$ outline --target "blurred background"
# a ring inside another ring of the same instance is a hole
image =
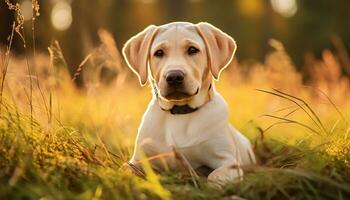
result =
[[[308,57],[320,57],[322,50],[327,49],[334,51],[339,50],[343,51],[350,48],[350,11],[350,1],[344,0],[331,1],[325,0],[314,1],[310,0],[223,0],[216,1],[204,0],[103,0],[97,1],[75,0],[40,0],[40,17],[36,18],[35,30],[37,39],[36,44],[37,51],[46,51],[51,42],[55,39],[59,41],[66,60],[69,66],[78,66],[91,49],[99,44],[98,30],[104,29],[112,33],[113,37],[116,41],[119,50],[126,40],[143,29],[150,24],[158,25],[174,21],[187,21],[195,23],[201,21],[206,21],[211,23],[228,33],[236,39],[239,48],[237,54],[238,60],[250,63],[263,60],[269,50],[268,39],[273,38],[279,40],[284,44],[287,52],[291,57],[298,70],[302,70]],[[14,12],[9,11],[5,1],[0,1],[0,41],[3,46],[6,44],[11,31],[12,24],[15,18]],[[18,1],[24,16],[26,33],[31,33],[31,21],[32,13],[31,0]],[[22,43],[17,39],[14,43],[13,50],[18,54],[23,54]]]

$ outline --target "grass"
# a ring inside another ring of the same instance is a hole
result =
[[[100,31],[101,45],[92,50],[77,68],[77,72],[71,77],[68,72],[68,67],[58,42],[53,42],[48,52],[37,52],[27,49],[25,59],[11,54],[11,46],[17,26],[22,26],[20,21],[13,24],[13,32],[5,51],[1,50],[0,154],[0,199],[240,199],[350,199],[350,129],[348,117],[350,113],[349,90],[349,79],[336,72],[342,70],[335,55],[326,50],[322,59],[309,66],[310,73],[308,83],[302,81],[302,74],[296,71],[295,67],[283,48],[282,44],[275,40],[269,42],[274,49],[266,58],[263,63],[249,64],[234,62],[217,84],[217,89],[229,103],[231,123],[251,140],[260,165],[244,167],[245,176],[243,181],[235,184],[230,184],[220,189],[207,184],[205,176],[197,176],[185,163],[183,169],[157,173],[145,162],[146,173],[144,177],[135,176],[121,167],[130,157],[139,122],[151,96],[150,88],[140,88],[137,81],[122,63],[113,39],[107,31]],[[85,88],[79,90],[73,82],[81,76],[85,83]],[[20,39],[22,41],[24,33],[18,32]]]
[[[319,130],[317,135],[296,123],[277,126],[266,131],[256,128],[258,121],[245,126],[234,124],[246,134],[250,135],[260,162],[260,166],[244,168],[246,175],[243,182],[237,184],[229,185],[222,189],[214,188],[207,184],[204,177],[196,178],[197,188],[192,179],[191,175],[186,169],[175,172],[168,171],[157,175],[149,169],[145,180],[119,169],[122,164],[130,155],[139,119],[148,100],[137,98],[140,93],[148,93],[147,89],[141,91],[136,85],[125,88],[112,89],[96,96],[87,96],[83,94],[73,92],[60,101],[60,119],[55,118],[56,122],[49,125],[35,120],[31,122],[29,108],[24,112],[11,100],[5,97],[2,107],[0,130],[1,151],[0,156],[0,195],[2,199],[19,199],[23,198],[36,199],[44,197],[48,199],[141,199],[166,198],[181,199],[219,199],[235,195],[249,199],[303,199],[307,198],[332,199],[348,199],[350,192],[349,177],[350,143],[345,131],[346,123],[342,121],[324,133]],[[269,119],[260,118],[261,122],[278,123]],[[266,95],[257,92],[256,96],[264,100]],[[112,91],[118,94],[123,94],[123,99],[112,95]],[[311,119],[307,126],[317,127]],[[301,112],[294,116],[303,118]],[[293,136],[292,131],[301,131]],[[259,111],[248,115],[260,114]],[[60,94],[54,94],[58,99]],[[244,112],[243,108],[237,112]],[[39,113],[39,109],[33,113]]]

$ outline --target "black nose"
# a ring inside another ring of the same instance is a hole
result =
[[[169,71],[166,75],[166,80],[168,84],[168,85],[173,86],[181,85],[183,82],[185,74],[182,71],[178,70],[173,70]]]

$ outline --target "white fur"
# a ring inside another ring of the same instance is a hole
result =
[[[195,112],[183,115],[172,115],[170,112],[166,112],[161,109],[156,98],[152,99],[143,117],[139,129],[134,153],[130,162],[136,164],[141,158],[140,150],[148,156],[156,155],[165,152],[170,152],[173,147],[185,156],[193,168],[196,168],[204,165],[216,170],[209,175],[208,179],[217,182],[225,182],[234,181],[240,179],[244,173],[239,169],[230,168],[231,165],[238,166],[255,164],[255,158],[249,140],[239,132],[231,126],[228,120],[228,111],[227,106],[223,98],[213,88],[213,98],[201,108]],[[169,159],[170,168],[175,167],[174,162]],[[155,166],[160,163],[154,162]],[[222,167],[226,168],[223,171]]]

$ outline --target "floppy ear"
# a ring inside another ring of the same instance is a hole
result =
[[[208,64],[212,73],[213,77],[217,80],[222,70],[228,66],[232,60],[236,49],[236,44],[232,37],[231,37],[217,28],[210,24],[205,22],[199,22],[196,26],[199,33],[203,39],[205,43],[207,51],[208,59]]]
[[[141,32],[134,36],[126,42],[122,50],[122,53],[129,67],[138,77],[141,85],[143,86],[147,82],[148,74],[148,62],[150,47],[154,37],[157,31],[157,26],[153,25],[150,25],[145,29]]]

